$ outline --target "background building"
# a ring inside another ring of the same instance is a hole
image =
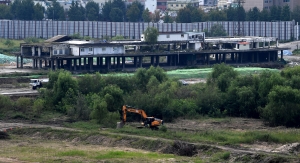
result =
[[[260,9],[258,10],[269,9],[274,5],[284,7],[282,6],[289,5],[289,6],[292,11],[294,7],[299,6],[300,6],[300,0],[242,0],[244,1],[243,6],[246,11],[251,10],[249,9],[256,7]]]

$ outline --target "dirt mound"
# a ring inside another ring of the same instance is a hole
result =
[[[7,132],[1,131],[0,132],[0,139],[9,139],[9,134]]]
[[[279,147],[272,151],[275,152],[286,153],[290,153],[299,154],[300,152],[300,143],[294,143],[290,144],[287,144]]]

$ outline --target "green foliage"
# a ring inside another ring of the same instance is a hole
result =
[[[56,0],[53,0],[51,6],[49,7],[48,8],[46,12],[47,16],[48,19],[57,20],[66,20],[65,17],[65,13],[63,7],[61,6],[60,5]]]
[[[123,91],[117,86],[113,85],[109,85],[104,88],[104,89],[101,93],[104,98],[104,99],[107,104],[107,110],[111,112],[119,111],[120,109],[124,103],[123,96]]]
[[[160,131],[165,132],[167,132],[167,127],[165,126],[161,126],[160,129]]]
[[[37,43],[41,41],[37,38],[35,37],[34,37],[28,37],[24,39],[24,42],[27,43]]]
[[[25,20],[40,20],[44,17],[43,14],[43,7],[38,4],[34,5],[34,4],[33,0],[16,0],[11,4],[11,8],[10,9],[14,19]]]
[[[31,98],[24,97],[20,97],[16,102],[16,110],[20,111],[24,113],[29,112],[27,111],[31,111],[32,104],[33,102]]]
[[[151,21],[150,12],[147,7],[143,12],[142,15],[143,21],[146,22],[150,22]]]
[[[0,95],[0,114],[2,114],[6,111],[14,109],[13,108],[13,104],[9,97],[8,96]]]
[[[97,72],[95,75],[91,75],[87,74],[78,78],[78,84],[79,90],[81,93],[87,95],[85,94],[93,93],[97,93],[101,92],[105,85],[104,80],[101,76],[100,73]]]
[[[11,48],[13,45],[14,47],[14,42],[8,39],[3,43],[8,47]]]
[[[172,23],[173,21],[172,17],[170,16],[168,12],[166,12],[164,18],[163,17],[164,23]]]
[[[204,31],[206,36],[209,37],[225,36],[227,36],[226,30],[224,28],[221,24],[215,24],[210,28],[209,32],[206,28]]]
[[[69,10],[68,9],[68,14],[69,20],[74,21],[84,21],[85,19],[85,8],[82,8],[84,7],[80,5],[80,7],[77,1],[76,0],[75,4],[73,0],[72,3]]]
[[[299,121],[300,115],[300,103],[299,105],[300,97],[300,92],[298,89],[294,89],[288,86],[275,86],[271,91],[268,96],[269,103],[266,106],[262,111],[262,117],[268,122],[272,125],[283,125],[289,127],[299,127],[300,125],[298,119]]]
[[[86,11],[86,16],[89,21],[98,21],[99,19],[99,15],[100,9],[99,4],[93,1],[89,1],[86,5],[85,7]]]
[[[234,71],[233,67],[231,67],[223,63],[221,64],[217,64],[213,66],[213,70],[210,76],[208,77],[207,82],[208,85],[215,84],[217,85],[219,89],[223,92],[226,92],[230,84],[231,80],[235,79],[238,75],[239,74],[235,71]]]
[[[158,29],[154,27],[148,27],[144,32],[145,41],[149,43],[150,44],[155,44],[157,41],[159,33],[158,34]]]
[[[113,41],[120,40],[124,40],[124,36],[118,35],[112,38]]]
[[[140,10],[138,6],[136,5],[138,4],[132,4],[127,10],[126,14],[127,18],[130,22],[137,22],[139,20],[140,16]]]
[[[0,19],[11,19],[12,17],[12,13],[10,11],[10,5],[0,4],[0,12],[1,10],[0,15]]]
[[[32,107],[33,112],[37,115],[40,115],[43,110],[44,112],[45,104],[45,100],[40,98],[36,100],[35,100]]]

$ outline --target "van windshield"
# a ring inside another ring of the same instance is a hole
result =
[[[36,80],[31,80],[30,83],[36,83],[38,81]]]

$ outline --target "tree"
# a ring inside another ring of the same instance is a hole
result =
[[[269,103],[267,104],[265,108],[262,109],[262,117],[271,125],[276,126],[283,125],[289,127],[300,127],[300,121],[299,123],[300,115],[300,102],[299,104],[300,98],[300,92],[298,89],[294,89],[288,86],[275,86],[268,95],[268,99]]]
[[[32,18],[34,11],[34,2],[31,0],[15,0],[11,7],[11,13],[14,13],[13,16],[15,19],[26,20],[32,20]]]
[[[224,28],[221,24],[213,24],[209,32],[206,28],[205,31],[204,29],[206,36],[210,37],[223,36],[227,36],[226,30]]]
[[[221,11],[217,9],[212,9],[214,10],[210,10],[209,13],[208,17],[209,21],[225,21],[227,20],[227,16],[225,11]]]
[[[0,19],[11,19],[12,17],[12,15],[10,11],[10,6],[4,5],[5,4],[0,4],[0,12],[1,10],[0,15]]]
[[[294,22],[300,22],[300,6],[296,6],[295,8],[294,6],[293,12],[291,14],[291,19],[294,20],[296,21]]]
[[[69,20],[74,21],[84,21],[85,19],[85,10],[80,4],[80,7],[78,3],[76,0],[75,4],[73,0],[72,3],[68,12],[68,14]]]
[[[42,20],[44,17],[44,9],[45,11],[44,7],[43,7],[38,3],[34,6],[33,10],[34,8],[33,19],[34,20]]]
[[[123,91],[117,86],[113,85],[109,85],[104,88],[103,92],[101,92],[102,96],[107,104],[107,110],[111,112],[119,111],[124,103],[123,96]]]
[[[151,13],[151,18],[152,22],[158,22],[160,19],[160,12],[157,10],[156,9],[154,13]]]
[[[102,15],[104,19],[104,20],[108,21],[112,21],[110,19],[110,15],[109,17],[111,10],[112,6],[112,2],[110,1],[106,1],[108,2],[105,2],[104,6],[102,8]]]
[[[153,45],[154,44],[158,41],[157,40],[159,34],[157,28],[153,27],[148,27],[144,32],[144,36],[147,43],[148,41],[148,43]]]
[[[280,20],[283,21],[290,21],[291,19],[291,14],[290,7],[287,5],[285,5],[282,10],[281,13],[280,19],[281,18]]]
[[[140,18],[140,11],[137,5],[138,4],[132,4],[127,11],[126,15],[128,20],[132,22],[137,22]]]
[[[227,21],[234,21],[235,19],[235,9],[230,5],[228,9],[226,11],[227,17]]]
[[[176,22],[179,23],[191,23],[191,10],[189,8],[185,7],[185,8],[179,10],[178,14],[177,12]]]
[[[259,20],[260,12],[258,8],[257,7],[253,7],[255,8],[249,10],[246,15],[247,22],[248,21],[258,21]]]
[[[202,22],[204,20],[204,16],[205,14],[203,10],[199,8],[200,9],[194,9],[191,14],[191,22]]]
[[[46,12],[47,16],[48,19],[57,20],[65,20],[65,15],[64,8],[61,6],[60,5],[56,0],[54,0],[49,8],[48,8]]]
[[[270,19],[270,14],[269,10],[265,9],[263,9],[260,14],[259,16],[259,20],[262,21],[269,21]]]
[[[122,22],[123,20],[123,13],[121,9],[117,8],[112,8],[112,9],[109,15],[111,21],[114,22]]]
[[[133,1],[131,5],[136,5],[138,8],[140,12],[139,11],[139,16],[138,20],[139,22],[142,18],[142,17],[144,10],[144,6],[138,1],[134,1],[134,3]],[[128,8],[132,7],[130,5],[129,4]]]
[[[112,5],[112,9],[115,8],[117,8],[121,10],[123,15],[125,16],[126,14],[126,6],[124,1],[122,0],[113,0]]]
[[[97,3],[93,1],[89,1],[86,5],[85,7],[86,11],[86,16],[89,21],[95,21],[99,20],[99,13],[100,9],[98,3]]]
[[[172,23],[173,21],[172,17],[170,16],[168,12],[166,12],[163,20],[164,20],[164,23]]]
[[[146,22],[150,22],[151,20],[150,13],[147,7],[143,12],[142,15],[143,21]]]

